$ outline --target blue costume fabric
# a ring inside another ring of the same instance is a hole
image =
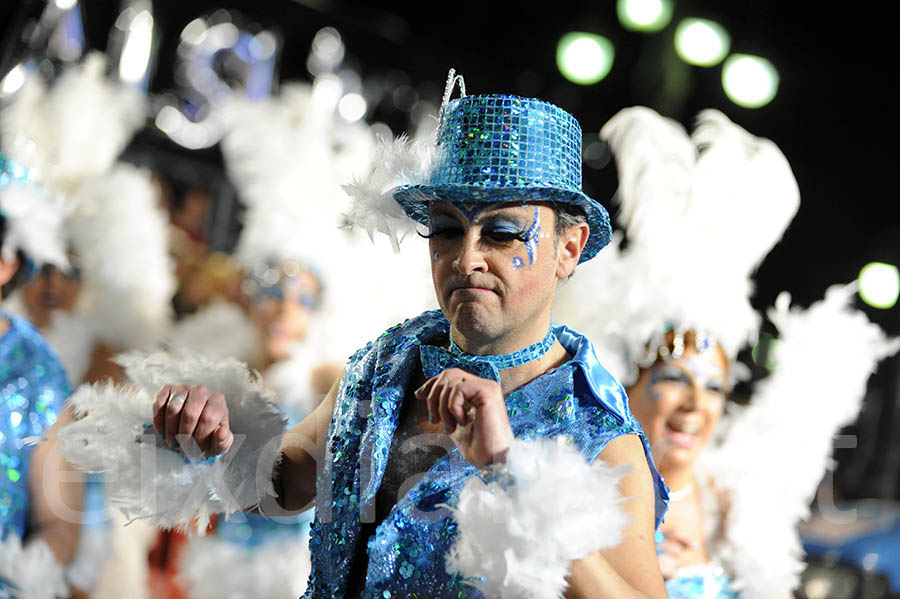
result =
[[[483,596],[479,591],[445,569],[444,557],[454,540],[457,524],[445,505],[455,505],[467,479],[478,472],[453,448],[440,458],[396,504],[368,540],[361,532],[364,522],[374,522],[374,500],[386,468],[400,408],[420,367],[420,345],[446,345],[450,326],[440,311],[431,311],[393,327],[351,357],[342,379],[328,436],[324,469],[318,480],[316,515],[311,534],[312,569],[306,599],[345,597],[358,543],[367,543],[364,597],[382,599],[404,597],[458,598]],[[598,363],[590,341],[564,326],[554,325],[558,340],[573,358],[562,366],[543,375],[509,394],[505,400],[514,435],[524,439],[569,435],[589,462],[594,460],[611,439],[627,434],[640,435],[655,481],[657,527],[665,511],[667,491],[650,458],[649,447],[640,426],[630,413],[624,388]]]
[[[731,581],[721,567],[709,565],[690,567],[679,570],[674,577],[666,581],[666,588],[669,599],[736,599],[740,596],[731,588]]]
[[[10,322],[10,328],[0,339],[0,535],[4,539],[9,532],[25,538],[28,525],[29,499],[28,487],[29,459],[34,448],[25,441],[30,437],[40,437],[54,424],[71,389],[64,369],[53,350],[33,327],[24,320],[0,311],[0,318]]]

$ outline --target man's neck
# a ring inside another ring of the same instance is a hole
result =
[[[544,318],[536,319],[537,324],[515,333],[498,338],[481,340],[476,342],[463,336],[458,330],[451,329],[451,337],[463,351],[471,355],[492,356],[507,354],[524,348],[539,342],[544,339],[550,329],[550,320],[548,315]],[[572,356],[556,341],[547,353],[539,358],[516,367],[500,370],[501,386],[505,395],[567,361]]]

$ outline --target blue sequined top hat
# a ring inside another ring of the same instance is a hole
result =
[[[557,106],[541,100],[508,95],[469,95],[450,101],[442,110],[437,136],[438,150],[435,167],[428,184],[399,186],[394,193],[394,198],[411,218],[427,226],[429,217],[428,201],[437,200],[467,203],[549,201],[574,204],[585,211],[590,229],[590,235],[579,261],[587,261],[608,244],[611,232],[608,213],[603,206],[583,193],[581,185],[582,135],[580,126],[574,117]]]

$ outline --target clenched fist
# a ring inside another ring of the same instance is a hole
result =
[[[513,439],[513,434],[509,423],[505,402],[500,385],[496,381],[480,378],[458,368],[450,368],[426,381],[415,393],[416,397],[426,401],[428,405],[429,417],[432,422],[441,421],[464,458],[471,464],[479,468],[503,459]]]
[[[185,450],[198,449],[204,456],[211,457],[224,453],[232,445],[234,437],[229,425],[228,409],[223,395],[212,391],[201,385],[166,385],[156,394],[153,406],[153,425],[160,437],[172,448],[180,447]]]

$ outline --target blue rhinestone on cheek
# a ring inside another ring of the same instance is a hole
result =
[[[518,270],[518,269],[522,268],[523,264],[523,260],[521,259],[522,258],[517,256],[512,259],[513,268]]]

